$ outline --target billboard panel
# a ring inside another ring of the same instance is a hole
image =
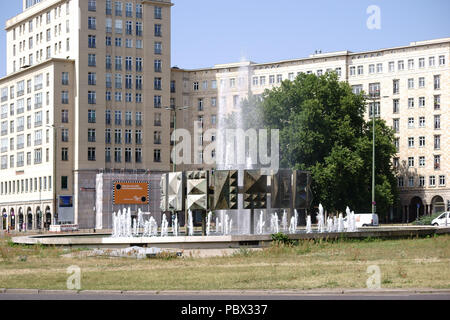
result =
[[[142,205],[149,204],[149,182],[114,182],[114,205]]]

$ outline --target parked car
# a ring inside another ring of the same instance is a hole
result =
[[[450,212],[445,212],[431,222],[432,225],[435,226],[449,226],[450,228]]]
[[[356,228],[366,227],[373,226],[379,226],[379,222],[378,215],[369,213],[370,214],[355,214],[356,226]],[[348,228],[347,227],[347,218],[345,218],[344,221],[344,227]]]

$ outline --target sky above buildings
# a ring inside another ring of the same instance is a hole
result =
[[[191,69],[212,66],[216,64],[235,62],[245,59],[257,62],[267,62],[306,57],[318,50],[325,52],[348,50],[353,51],[361,51],[407,45],[411,42],[439,38],[450,37],[450,20],[447,15],[450,10],[450,1],[446,0],[317,0],[279,0],[275,1],[261,0],[172,0],[175,4],[172,13],[172,66]],[[22,0],[8,1],[8,6],[1,6],[0,19],[5,25],[6,20],[21,12]],[[1,31],[0,36],[0,76],[4,76],[6,71],[6,31]],[[367,13],[368,8],[374,5],[378,7],[380,11],[372,9]]]

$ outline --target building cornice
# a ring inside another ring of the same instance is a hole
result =
[[[39,3],[27,9],[15,16],[6,21],[5,31],[6,31],[27,20],[38,15],[42,14],[43,11],[46,11],[62,3],[66,3],[68,0],[47,0]]]
[[[161,5],[164,6],[173,6],[174,4],[169,0],[142,0],[142,3],[145,4]]]
[[[44,66],[53,64],[58,63],[70,63],[74,64],[75,60],[70,59],[52,58],[38,64],[33,65],[27,68],[24,68],[20,70],[13,73],[9,74],[2,78],[0,78],[0,83],[7,81],[8,81],[12,78],[18,77],[30,72],[32,72],[37,69],[44,67]]]

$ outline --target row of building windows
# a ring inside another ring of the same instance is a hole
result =
[[[17,29],[19,30],[18,35],[21,36],[25,35],[26,29],[27,24],[29,33],[33,32],[34,26],[38,27],[42,27],[43,18],[44,14],[41,14],[25,23],[23,23],[16,28],[12,29],[13,35],[13,39],[15,42],[17,35]],[[60,18],[62,13],[62,5],[53,8],[54,15],[54,19]],[[52,19],[51,12],[53,10],[50,10],[45,13],[46,21],[46,25],[50,24]],[[66,15],[70,15],[70,1],[66,1]],[[39,0],[27,0],[27,4],[28,2],[32,3],[34,2],[36,3],[41,1]]]
[[[440,130],[441,128],[441,115],[434,115],[434,130]],[[399,133],[400,131],[400,119],[396,118],[397,119],[393,119],[393,128],[396,133]],[[419,127],[425,127],[425,117],[420,117],[419,120]],[[414,124],[414,118],[408,118],[408,127],[411,128]]]
[[[44,177],[39,177],[17,180],[2,182],[0,182],[0,194],[3,195],[13,194],[28,193],[46,191],[52,191],[52,176],[46,176]],[[67,179],[67,177],[64,178]]]
[[[22,167],[26,165],[30,166],[44,163],[43,162],[43,156],[42,152],[43,152],[42,148],[34,149],[34,160],[32,157],[32,152],[20,152],[15,155],[1,155],[1,169],[3,170],[8,169],[9,164],[9,168]],[[50,162],[50,150],[48,147],[45,151],[45,162]]]
[[[371,74],[379,73],[383,73],[383,63],[376,64],[370,64],[368,67],[368,73]],[[349,71],[350,76],[360,75],[364,75],[364,66],[350,66]],[[388,72],[396,72],[396,61],[392,61],[388,63]],[[400,59],[397,63],[397,71],[401,71],[405,70],[405,61]],[[408,59],[407,62],[408,70],[415,70],[415,59]],[[436,57],[433,56],[428,58],[428,67],[436,67]],[[426,68],[426,58],[418,58],[418,64],[419,68]],[[444,55],[440,55],[438,59],[439,66],[443,66],[447,63]]]
[[[441,136],[439,135],[435,135],[434,138],[434,146],[435,150],[440,150],[441,142]],[[419,147],[424,148],[422,147],[426,147],[426,137],[424,136],[420,136],[418,140],[419,142]],[[408,147],[410,148],[414,148],[415,146],[415,141],[416,141],[414,137],[408,137]]]
[[[15,119],[17,120],[2,121],[0,126],[1,130],[1,137],[15,132],[21,132],[25,130],[25,117],[19,117]],[[42,111],[38,111],[40,112],[35,112],[34,117],[34,127],[37,128],[43,125],[42,115]],[[27,115],[27,125],[26,129],[32,129],[32,117]],[[49,124],[50,120],[50,115],[48,110],[46,113],[46,124]],[[9,131],[8,129],[9,126]]]
[[[123,142],[126,144],[133,144],[133,131],[128,129],[124,131],[125,133],[123,137],[122,133],[122,129],[114,129],[114,140],[112,140],[112,129],[105,129],[105,143],[110,144],[114,141],[115,144],[122,144]],[[139,145],[143,143],[143,134],[142,130],[136,130],[134,136],[134,142]],[[96,142],[96,134],[95,129],[88,129],[88,142]],[[161,137],[162,133],[161,131],[154,131],[154,144],[158,145],[162,143]]]
[[[23,51],[32,50],[34,46],[39,46],[37,45],[43,44],[43,31],[35,35],[28,38],[28,40],[23,40],[19,42],[18,49],[19,54]],[[56,38],[60,37],[62,34],[62,23],[54,26],[54,31],[53,36]],[[52,39],[52,29],[48,28],[45,32],[46,36],[46,42],[50,42]],[[66,19],[66,33],[70,33],[70,21]],[[13,44],[12,48],[13,52],[13,56],[16,56],[17,52],[17,44]]]
[[[12,103],[8,105],[9,104],[2,104],[0,108],[0,114],[1,119],[5,119],[9,116],[19,115],[25,113],[25,111],[32,111],[32,99],[28,97],[25,110],[25,100],[21,99],[17,100],[16,104]],[[35,94],[34,105],[34,109],[38,109],[42,108],[43,104],[42,97],[42,93],[37,93],[39,94]],[[68,92],[62,92],[62,104],[66,103],[68,96]],[[47,92],[46,97],[46,106],[50,106],[50,94],[51,93]]]
[[[123,3],[120,1],[115,1],[113,6],[113,1],[107,0],[105,10],[106,15],[112,15],[113,9],[114,7],[114,12],[115,16],[122,16],[123,12]],[[125,13],[126,17],[133,18],[133,3],[129,2],[125,2]],[[135,11],[136,18],[143,18],[143,4],[136,4]],[[96,0],[89,0],[88,5],[88,10],[91,12],[97,12],[97,4]],[[154,7],[154,19],[162,19],[162,7]]]
[[[133,71],[133,64],[135,67],[135,72],[143,72],[143,62],[144,62],[142,57],[135,57],[134,59],[135,63],[133,63],[133,57],[127,55],[124,60],[122,56],[114,56],[114,66],[116,71],[121,71],[124,65],[126,71]],[[111,55],[105,55],[105,68],[108,70],[112,69],[113,61]],[[162,68],[162,60],[156,59],[154,62],[155,72],[161,72]]]
[[[441,95],[434,95],[433,98],[433,104],[434,110],[440,110],[441,108]],[[396,114],[400,112],[400,99],[394,99],[393,102],[393,113]],[[408,98],[408,109],[412,109],[415,107],[416,103],[416,98]],[[418,106],[422,108],[426,107],[426,97],[419,97],[418,100]]]
[[[108,147],[105,150],[105,162],[108,163],[112,162],[119,163],[126,162],[124,163],[129,163],[133,162],[133,148],[127,148],[124,149],[120,148],[116,148],[112,149]],[[142,148],[134,148],[134,163],[142,163],[143,161]],[[96,161],[96,152],[95,148],[88,148],[88,161]],[[161,162],[161,150],[157,149],[154,152],[154,162]]]
[[[25,134],[20,134],[15,137],[7,138],[1,138],[1,154],[9,151],[20,150],[26,147],[32,147],[32,137],[33,135],[30,133],[26,135],[26,146],[25,143]],[[39,146],[46,142],[46,144],[50,143],[50,131],[46,129],[46,138],[44,143],[43,136],[43,131],[41,130],[34,131],[34,146]],[[62,129],[62,142],[68,142],[68,129]]]
[[[416,177],[412,176],[409,176],[407,182],[407,187],[425,187],[426,185],[426,177],[422,176],[418,176],[418,180],[416,183]],[[445,175],[441,175],[437,177],[435,176],[429,176],[429,187],[436,187],[438,182],[440,187],[442,187],[446,186],[446,177]],[[398,185],[401,189],[405,187],[405,178],[403,177],[399,177],[398,180]],[[417,185],[415,184],[418,183]]]
[[[435,155],[433,156],[434,164],[434,169],[437,170],[441,170],[441,155]],[[415,157],[411,156],[412,157],[408,157],[407,167],[414,168],[416,164],[415,161]],[[426,157],[424,156],[419,156],[419,160],[418,165],[421,169],[422,168],[426,166]],[[398,169],[400,167],[399,158],[394,158],[393,164],[394,168]]]
[[[19,68],[25,68],[34,65],[34,56],[31,52],[28,57],[28,61],[27,63],[26,57],[20,58],[19,61]],[[54,54],[56,55],[61,54],[62,50],[62,43],[60,40],[59,42],[54,44]],[[43,51],[42,49],[38,51],[36,51],[36,62],[39,63],[43,61],[44,61],[43,56]],[[46,47],[46,55],[45,60],[51,59],[52,57],[51,46]],[[66,52],[70,52],[70,38],[66,38]],[[13,72],[17,71],[16,61],[14,59],[13,64]]]
[[[26,92],[25,89],[25,80],[21,80],[17,82],[15,86],[14,85],[9,87],[4,87],[0,89],[1,95],[1,102],[7,101],[16,97],[15,92],[18,98],[27,94],[32,93],[33,89],[32,83],[32,79],[28,79],[26,82]],[[43,81],[44,79],[43,74],[39,74],[34,77],[34,91],[40,91],[43,87]],[[49,87],[50,85],[50,75],[48,72],[46,75],[46,86]]]

